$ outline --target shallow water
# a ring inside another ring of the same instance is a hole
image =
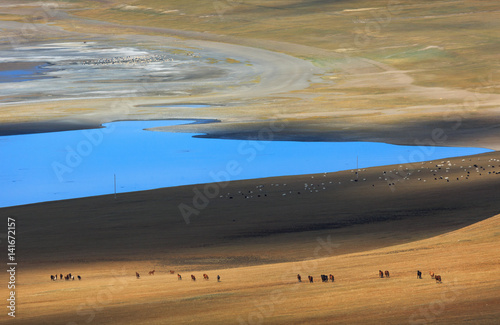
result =
[[[64,43],[41,44],[36,46],[21,46],[14,49],[0,50],[0,103],[7,102],[50,100],[74,98],[104,98],[115,96],[164,96],[190,94],[196,91],[202,93],[225,84],[234,85],[249,78],[255,78],[258,73],[252,73],[252,68],[243,63],[233,64],[225,62],[222,55],[208,50],[203,50],[203,54],[195,55],[181,49],[163,46],[155,49],[141,49],[123,43],[83,42],[68,42]],[[10,69],[9,65],[28,65],[43,62],[43,65],[24,70]],[[211,63],[213,58],[218,59],[217,63]]]
[[[187,123],[191,121],[124,121],[105,124],[105,128],[99,129],[8,136],[0,137],[0,207],[5,207],[40,202],[114,193],[114,174],[117,177],[117,193],[225,180],[227,175],[233,180],[337,171],[356,168],[356,161],[359,156],[359,168],[401,163],[430,160],[483,153],[491,150],[474,148],[428,147],[424,148],[390,145],[381,143],[351,142],[334,143],[330,142],[252,141],[194,138],[192,134],[147,131],[143,129]]]
[[[0,71],[0,83],[8,83],[12,82],[13,83],[22,82],[40,79],[44,79],[49,78],[43,74],[45,70],[46,64],[41,64],[43,65],[34,66],[30,68],[18,69]]]
[[[35,72],[27,69],[25,70],[14,70],[0,71],[0,82],[16,82],[29,80],[30,76]]]

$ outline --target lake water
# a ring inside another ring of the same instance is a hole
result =
[[[0,71],[0,82],[17,82],[26,81],[30,79],[33,74],[33,70],[24,69],[26,70],[14,70]]]
[[[20,82],[31,81],[41,79],[45,79],[49,78],[43,74],[46,70],[47,64],[43,64],[22,69],[2,70],[0,72],[0,83],[16,83]]]
[[[232,180],[239,180],[265,177],[330,172],[356,168],[356,161],[358,156],[360,168],[400,163],[430,160],[483,153],[491,150],[476,148],[429,147],[424,150],[417,147],[361,142],[310,142],[229,140],[194,138],[192,134],[147,131],[143,129],[193,122],[191,121],[168,120],[164,121],[127,121],[110,123],[99,129],[7,136],[0,137],[0,207],[114,193],[114,175],[116,175],[117,193],[217,181],[218,176],[229,172]]]

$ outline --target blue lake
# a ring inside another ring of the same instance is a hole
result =
[[[39,79],[43,79],[48,78],[43,74],[46,68],[47,64],[43,64],[38,66],[34,66],[28,69],[20,69],[8,70],[0,71],[0,83],[21,82]]]
[[[33,71],[31,70],[9,70],[5,71],[0,71],[0,83],[7,82],[19,82],[31,80],[34,76],[33,75]]]
[[[230,175],[230,180],[236,180],[276,176],[331,172],[355,168],[358,156],[360,168],[392,164],[430,160],[484,153],[492,150],[478,148],[418,147],[361,142],[311,142],[228,140],[196,138],[191,134],[147,131],[143,129],[187,123],[192,121],[167,120],[163,121],[128,121],[108,123],[99,129],[7,136],[0,137],[0,207],[114,193],[114,175],[116,175],[118,193],[174,186],[212,182],[219,180],[217,175]]]

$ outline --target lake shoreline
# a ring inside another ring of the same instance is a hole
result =
[[[285,128],[277,132],[273,132],[272,137],[264,138],[258,134],[261,130],[269,128],[270,122],[262,124],[260,128],[250,130],[230,131],[221,131],[205,129],[212,124],[224,124],[224,120],[213,118],[171,117],[173,118],[151,118],[113,119],[109,120],[97,119],[88,119],[68,118],[56,120],[34,122],[14,123],[0,123],[0,137],[5,136],[72,131],[95,129],[102,129],[104,124],[116,122],[129,121],[156,121],[161,120],[176,121],[180,120],[185,121],[189,120],[194,122],[177,125],[162,127],[157,127],[147,130],[157,132],[198,133],[192,136],[198,138],[226,140],[278,141],[311,142],[374,142],[404,146],[429,146],[482,148],[494,151],[498,151],[497,146],[491,143],[486,143],[482,145],[467,143],[462,144],[458,143],[436,142],[426,144],[386,139],[378,139],[377,137],[357,136],[348,131],[332,133],[327,133],[319,131],[299,133],[295,130]],[[171,104],[174,106],[179,104]],[[203,125],[203,129],[199,127]]]
[[[229,180],[238,180],[308,174],[322,172],[330,173],[355,168],[367,168],[406,162],[418,163],[422,161],[486,153],[491,150],[476,147],[410,146],[393,145],[379,142],[283,141],[278,137],[257,139],[247,138],[242,140],[208,139],[203,134],[176,132],[152,132],[159,130],[168,131],[168,127],[209,125],[221,123],[216,120],[120,120],[104,124],[99,128],[62,132],[52,132],[1,137],[3,154],[11,158],[1,164],[2,187],[6,194],[1,198],[0,207],[107,194],[112,190],[109,181],[113,175],[118,176],[118,193],[129,192],[217,181],[221,173]],[[269,130],[268,135],[279,134],[278,128],[274,134]],[[31,158],[27,159],[26,152],[30,152]]]

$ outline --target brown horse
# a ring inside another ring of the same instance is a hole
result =
[[[387,278],[390,277],[389,271],[387,269],[385,272],[385,275]]]
[[[179,274],[177,274],[178,280],[182,280],[182,276]]]
[[[379,276],[380,278],[384,278],[384,274],[380,269],[379,271]]]
[[[171,273],[169,274],[175,274],[175,271],[173,270],[168,271]]]
[[[439,275],[435,275],[436,284],[437,283],[442,283],[441,276]]]
[[[137,271],[136,273],[136,278],[139,279],[140,277],[139,273]]]
[[[312,276],[308,276],[309,282],[312,283],[313,283],[313,277]]]
[[[329,276],[329,279],[332,281],[330,282],[334,282],[334,277],[331,273]]]
[[[435,277],[435,275],[433,271],[430,271],[429,273],[432,279],[436,278]]]
[[[207,274],[203,274],[203,278],[206,280],[209,280],[209,276]]]
[[[155,271],[156,270],[151,270],[153,271],[149,271],[149,275],[154,275]]]
[[[194,281],[196,281],[196,277],[193,275],[191,275],[191,279]]]

